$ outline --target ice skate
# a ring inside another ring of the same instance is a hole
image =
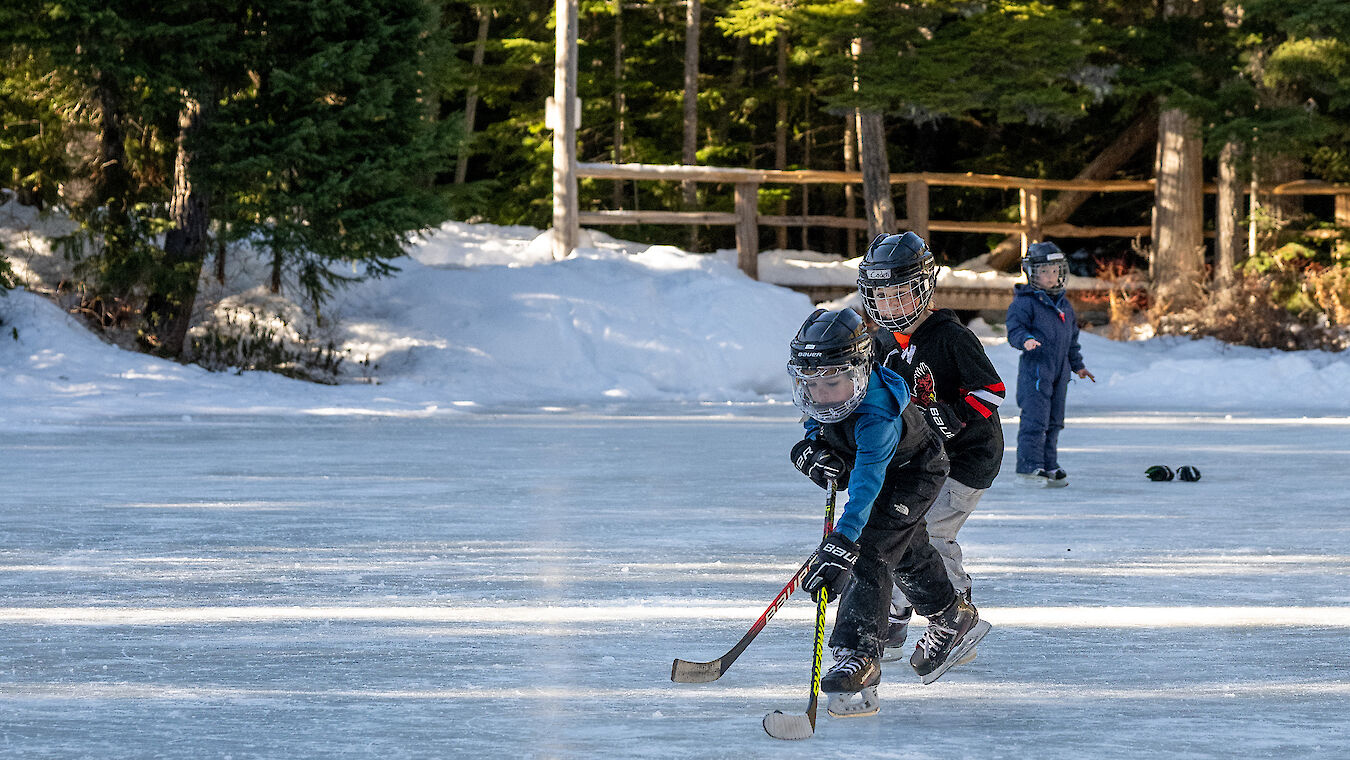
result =
[[[904,658],[905,654],[903,647],[907,638],[907,631],[913,612],[912,608],[906,607],[897,615],[893,607],[888,617],[888,632],[881,659],[884,662],[896,661]]]
[[[1029,473],[1017,473],[1017,482],[1019,486],[1035,488],[1044,488],[1051,487],[1052,479],[1049,473],[1042,469],[1038,469]],[[1064,484],[1067,485],[1067,479]]]
[[[862,653],[855,650],[841,648],[835,650],[836,663],[822,679],[820,685],[821,691],[830,694],[827,710],[833,717],[860,717],[874,715],[879,711],[879,700],[876,689],[881,673],[877,658]]]
[[[1045,487],[1057,488],[1069,486],[1069,482],[1067,472],[1061,468],[1056,468],[1055,470],[1048,472],[1048,480]]]
[[[976,608],[959,594],[956,601],[946,609],[930,618],[927,631],[918,643],[909,663],[925,684],[930,684],[973,652],[977,644],[988,632],[991,626],[985,621],[980,620]]]
[[[977,650],[975,646],[970,646],[969,651],[954,661],[951,667],[955,667],[967,664],[974,661],[977,657]],[[967,588],[958,592],[965,600],[973,606],[971,589]]]

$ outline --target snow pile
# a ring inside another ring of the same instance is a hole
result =
[[[533,228],[451,222],[412,246],[395,277],[360,284],[336,297],[329,311],[339,326],[333,335],[349,353],[348,367],[367,357],[373,367],[352,375],[377,381],[328,388],[261,373],[215,373],[109,347],[54,305],[29,293],[15,292],[0,302],[0,424],[122,414],[188,414],[233,411],[268,412],[423,414],[486,407],[528,408],[637,402],[789,403],[785,365],[788,340],[813,306],[805,297],[785,288],[750,280],[735,268],[733,252],[695,256],[669,246],[644,246],[589,231],[574,257],[553,262],[546,237]],[[1076,382],[1070,394],[1070,413],[1087,408],[1255,412],[1276,411],[1340,415],[1350,412],[1350,353],[1287,352],[1228,347],[1211,340],[1157,339],[1122,344],[1084,333],[1084,356],[1098,383]],[[996,328],[976,323],[991,356],[1010,389],[1006,416],[1012,416],[1017,357]],[[817,254],[805,264],[832,265],[828,257]],[[240,282],[237,290],[246,298],[256,283]],[[42,257],[33,252],[24,266],[37,265]]]

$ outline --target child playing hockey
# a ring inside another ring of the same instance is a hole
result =
[[[1065,254],[1052,241],[1030,244],[1021,262],[1028,283],[1016,285],[1006,319],[1008,343],[1021,352],[1017,385],[1017,402],[1021,409],[1017,445],[1016,473],[1021,483],[1039,487],[1061,487],[1069,485],[1067,474],[1060,466],[1057,456],[1058,435],[1064,426],[1065,404],[1070,373],[1095,381],[1095,377],[1084,365],[1078,340],[1079,331],[1074,310],[1064,292],[1068,270]]]
[[[933,254],[923,239],[911,231],[900,235],[880,235],[871,243],[859,267],[858,288],[867,313],[880,329],[874,336],[879,363],[901,375],[910,387],[912,403],[920,408],[935,431],[941,436],[950,462],[950,471],[925,519],[932,546],[942,558],[948,577],[958,593],[971,600],[971,579],[964,567],[956,536],[1000,470],[1004,443],[998,409],[1005,395],[1004,385],[977,338],[949,309],[929,310],[937,279],[937,267]],[[912,611],[902,596],[893,596],[887,647],[896,650],[904,644]]]
[[[909,662],[926,684],[936,680],[989,630],[988,623],[980,620],[976,609],[953,589],[939,557],[927,538],[923,518],[947,475],[947,459],[937,435],[926,424],[900,376],[874,363],[872,340],[861,317],[851,310],[829,311],[820,308],[807,319],[792,342],[788,370],[793,379],[793,401],[807,416],[805,438],[791,449],[792,464],[823,488],[832,480],[848,487],[848,500],[841,518],[813,555],[802,588],[814,594],[825,587],[832,597],[843,592],[830,642],[837,662],[821,680],[821,690],[832,694],[829,711],[836,715],[867,715],[878,710],[875,686],[881,681],[879,660],[887,633],[887,614],[894,577],[901,579],[914,607],[932,622]],[[858,701],[845,696],[860,693]]]

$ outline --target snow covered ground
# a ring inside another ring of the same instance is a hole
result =
[[[1350,355],[1261,351],[1176,339],[1115,343],[1085,334],[1084,354],[1099,383],[1073,383],[1061,453],[1074,485],[1057,491],[1023,491],[1001,476],[962,533],[982,612],[995,626],[975,661],[925,688],[901,663],[886,668],[877,718],[823,722],[809,743],[776,743],[758,727],[765,712],[803,710],[809,673],[811,604],[794,598],[719,683],[671,684],[670,659],[712,659],[733,645],[819,539],[823,494],[789,467],[786,453],[800,430],[786,392],[786,342],[812,306],[799,294],[742,277],[727,256],[692,257],[673,248],[634,246],[597,234],[573,260],[549,262],[536,230],[450,223],[413,249],[398,277],[353,288],[336,302],[343,345],[375,359],[379,384],[310,385],[270,375],[213,373],[106,346],[47,301],[18,291],[0,303],[0,757],[817,757],[821,754],[884,758],[1350,756],[1348,636],[1350,632]],[[52,263],[40,240],[15,240],[4,240],[22,275]],[[1198,466],[1200,483],[1149,483],[1141,473],[1151,463]],[[1011,386],[1017,358],[994,327],[979,325],[992,359]],[[1014,439],[1017,408],[1005,405],[1005,434]]]

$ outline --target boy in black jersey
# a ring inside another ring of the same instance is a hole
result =
[[[1000,469],[1004,443],[998,411],[1006,389],[978,339],[949,309],[928,310],[936,282],[937,266],[927,243],[912,231],[900,235],[882,235],[872,242],[859,267],[859,289],[866,311],[880,329],[874,335],[878,363],[900,374],[911,388],[911,400],[924,411],[929,423],[942,437],[951,465],[950,474],[926,516],[928,533],[956,590],[970,599],[971,580],[962,563],[962,551],[955,537]],[[888,649],[902,646],[912,609],[896,600],[891,615]]]

